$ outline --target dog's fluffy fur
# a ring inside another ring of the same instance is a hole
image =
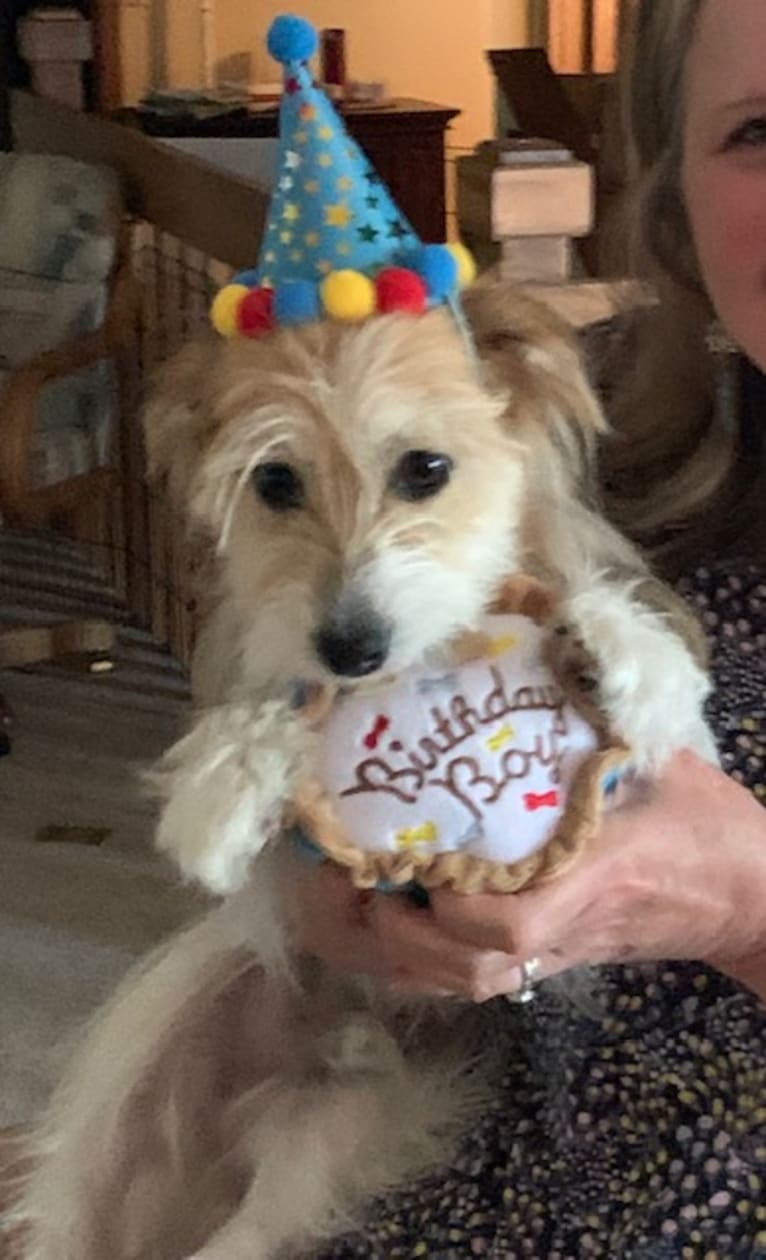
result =
[[[391,639],[386,669],[398,669],[437,654],[457,630],[473,626],[500,578],[517,570],[540,577],[560,592],[565,618],[596,664],[602,702],[615,730],[632,745],[639,768],[651,771],[683,744],[714,755],[701,710],[708,684],[681,606],[599,514],[591,494],[593,453],[604,423],[568,335],[546,309],[503,290],[478,290],[467,299],[482,368],[473,361],[446,311],[415,319],[391,315],[351,329],[324,324],[280,332],[262,341],[190,346],[167,370],[147,414],[147,442],[153,471],[218,547],[216,605],[199,642],[194,678],[202,712],[160,771],[163,808],[158,839],[186,874],[227,896],[222,905],[148,961],[100,1016],[47,1118],[36,1166],[17,1215],[28,1231],[28,1260],[220,1260],[267,1260],[298,1255],[357,1223],[370,1197],[443,1161],[476,1087],[455,1009],[415,1011],[379,987],[335,977],[297,954],[289,905],[296,860],[274,823],[311,746],[284,698],[290,679],[323,677],[315,645],[320,625],[351,625],[359,617],[384,619]],[[403,501],[390,491],[390,471],[409,450],[443,451],[455,465],[449,485],[421,504]],[[306,501],[299,511],[275,513],[255,497],[251,475],[258,464],[287,461],[302,475]],[[450,1024],[447,1058],[426,1034],[435,1020]]]

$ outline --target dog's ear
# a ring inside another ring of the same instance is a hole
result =
[[[208,403],[210,381],[218,351],[217,344],[211,339],[186,345],[159,370],[152,384],[143,415],[148,471],[151,480],[164,482],[173,501],[178,505],[184,505],[193,474],[212,426]]]
[[[576,334],[548,306],[521,293],[507,284],[479,285],[465,294],[465,307],[480,356],[488,374],[490,384],[504,391],[508,398],[507,419],[510,431],[547,437],[553,449],[559,453],[562,470],[566,469],[581,492],[588,494],[594,466],[597,438],[609,430],[602,408],[588,380]]]

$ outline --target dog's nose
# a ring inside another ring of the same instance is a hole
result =
[[[335,675],[355,678],[369,675],[380,669],[385,662],[390,648],[391,630],[387,624],[377,619],[373,621],[342,626],[330,623],[321,628],[316,635],[316,648],[320,659]]]

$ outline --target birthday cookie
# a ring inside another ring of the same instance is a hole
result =
[[[629,749],[611,737],[589,694],[557,667],[553,630],[528,615],[502,611],[488,613],[481,627],[455,645],[454,658],[446,667],[408,670],[381,687],[338,695],[322,723],[315,780],[300,791],[295,814],[303,833],[328,856],[348,867],[357,886],[421,884],[427,888],[448,885],[462,892],[486,890],[510,892],[556,873],[576,856],[597,827],[604,800],[629,766]]]

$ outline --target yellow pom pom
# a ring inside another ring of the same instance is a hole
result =
[[[219,291],[212,304],[210,312],[210,318],[214,328],[221,335],[225,337],[232,337],[238,333],[237,317],[242,300],[250,291],[247,286],[238,284],[229,284]]]
[[[360,322],[372,315],[376,309],[376,290],[373,281],[361,273],[351,270],[340,270],[328,274],[321,286],[322,303],[327,314],[340,321],[351,322]]]
[[[462,242],[453,242],[446,246],[455,259],[458,265],[459,284],[461,289],[466,287],[473,283],[477,275],[477,266],[471,253]]]

